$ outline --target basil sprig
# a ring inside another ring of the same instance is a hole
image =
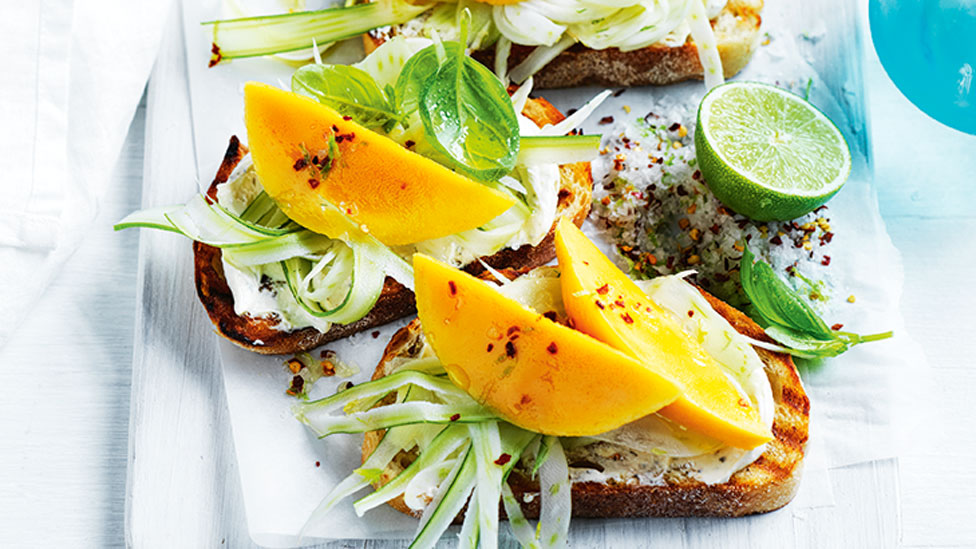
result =
[[[743,289],[752,306],[753,319],[763,326],[767,335],[784,347],[791,355],[804,358],[824,358],[838,356],[856,344],[891,338],[892,332],[862,336],[854,333],[832,330],[802,297],[797,294],[786,282],[779,278],[768,263],[756,259],[749,249],[745,248],[740,264],[740,278]]]
[[[419,96],[418,109],[428,139],[435,149],[446,156],[454,168],[473,178],[484,181],[494,181],[508,174],[514,167],[518,156],[520,140],[518,121],[510,98],[505,87],[495,74],[466,54],[461,44],[465,44],[471,16],[467,9],[461,16],[461,40],[449,51],[436,42],[433,46],[438,66],[432,77],[426,79]],[[430,64],[429,56],[424,60]]]
[[[386,126],[399,120],[396,109],[369,73],[356,67],[341,65],[311,64],[300,68],[293,74],[291,84],[293,92],[312,98],[335,109],[341,113],[350,116],[358,123],[371,129]]]
[[[511,172],[518,158],[520,141],[519,126],[512,102],[503,83],[489,70],[468,56],[461,44],[465,41],[471,17],[466,9],[460,17],[461,37],[460,42],[438,42],[416,53],[405,63],[395,83],[382,89],[370,73],[353,66],[314,64],[302,67],[292,76],[292,91],[316,99],[371,129],[381,128],[388,133],[398,124],[405,126],[422,123],[425,140],[448,166],[479,181],[495,181]]]

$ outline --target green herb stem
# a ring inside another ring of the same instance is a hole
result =
[[[849,332],[836,332],[837,335],[850,340],[850,344],[856,344],[879,341],[891,338],[895,335],[893,331],[888,331],[880,333],[867,335],[861,335]]]

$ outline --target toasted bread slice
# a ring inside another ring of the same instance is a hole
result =
[[[679,517],[702,516],[734,517],[771,511],[786,505],[794,496],[799,485],[809,422],[809,402],[791,357],[756,348],[771,383],[775,404],[775,414],[772,429],[775,437],[757,460],[734,474],[727,482],[709,485],[692,478],[684,468],[671,467],[662,474],[662,480],[651,484],[612,481],[604,482],[582,481],[572,483],[572,503],[573,517]],[[424,337],[418,319],[394,334],[373,376],[375,380],[388,374],[397,357],[417,357],[424,347]],[[509,478],[512,489],[527,518],[538,518],[540,511],[539,484],[517,467]],[[744,314],[703,291],[711,306],[740,333],[757,340],[770,341],[761,328]],[[382,474],[377,487],[395,478],[416,456],[402,451]],[[368,456],[380,441],[382,433],[373,431],[364,435],[363,456]],[[419,518],[420,513],[408,508],[401,496],[389,504],[400,511]],[[572,480],[574,467],[591,468],[593,463],[573,463],[572,451],[568,453]]]
[[[314,348],[324,344],[407,316],[415,312],[414,293],[390,277],[386,278],[382,293],[374,307],[365,317],[351,324],[332,326],[325,334],[311,327],[288,331],[277,330],[273,319],[236,315],[233,297],[224,277],[220,249],[194,242],[195,276],[198,295],[219,333],[241,347],[262,354],[290,354]],[[592,178],[588,162],[559,166],[561,175],[557,215],[570,218],[579,226],[589,213],[592,190]],[[547,263],[554,258],[554,224],[547,236],[536,246],[525,245],[515,249],[506,248],[482,260],[494,268],[511,268],[517,270],[528,270]],[[246,149],[235,136],[231,140],[221,165],[208,191],[208,196],[215,201],[217,185],[226,182],[235,167],[246,153]],[[539,125],[554,124],[565,118],[556,108],[543,99],[529,99],[523,111],[524,115]],[[477,274],[485,269],[478,261],[466,266],[467,271]]]
[[[586,85],[621,86],[663,85],[691,79],[703,79],[703,71],[694,42],[689,38],[681,47],[673,47],[660,43],[636,50],[624,52],[616,48],[594,50],[578,43],[551,61],[533,77],[535,88],[560,88]],[[759,42],[763,0],[729,0],[724,9],[712,22],[725,76],[729,78],[741,71],[751,58]],[[364,44],[368,54],[391,36],[406,33],[404,25],[372,31],[364,36]],[[509,58],[509,69],[514,68],[536,48],[529,46],[513,45]],[[473,57],[490,67],[494,64],[494,48],[473,52]]]

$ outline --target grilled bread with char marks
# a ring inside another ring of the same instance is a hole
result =
[[[681,46],[673,47],[659,43],[641,49],[624,52],[616,48],[595,50],[578,43],[561,53],[533,76],[534,86],[539,89],[573,87],[586,85],[621,86],[664,85],[691,79],[703,79],[703,71],[695,44],[690,37]],[[729,0],[722,12],[711,21],[726,78],[732,77],[745,67],[759,43],[763,0]],[[376,30],[364,35],[365,48],[368,54],[391,36],[405,33],[402,25],[383,30]],[[520,63],[536,48],[516,44],[512,46],[508,62],[509,71]],[[494,47],[471,53],[474,58],[489,67],[494,67]]]
[[[772,429],[775,438],[766,445],[764,452],[757,460],[735,473],[724,483],[706,484],[689,476],[684,469],[672,468],[663,473],[663,483],[574,481],[572,485],[572,516],[600,518],[641,517],[687,517],[696,516],[735,517],[772,511],[786,505],[794,496],[799,486],[809,423],[809,402],[794,364],[790,356],[756,348],[771,384],[775,405],[775,413]],[[389,374],[397,358],[417,357],[424,347],[424,337],[419,321],[415,320],[394,335],[373,375],[374,380]],[[509,478],[510,485],[527,518],[538,518],[540,513],[539,484],[517,466]],[[771,342],[762,329],[743,313],[703,291],[710,304],[740,333],[757,340]],[[402,451],[383,473],[377,487],[395,478],[416,456]],[[381,440],[382,433],[375,431],[365,434],[362,453],[365,459]],[[409,508],[400,496],[389,503],[399,511],[419,518],[420,513]],[[573,455],[569,452],[571,479],[574,471]],[[593,467],[592,463],[574,465]]]
[[[246,349],[262,354],[290,354],[315,348],[327,343],[414,314],[415,308],[413,292],[392,278],[387,277],[380,297],[370,312],[360,320],[346,325],[335,324],[324,333],[310,327],[286,331],[275,328],[277,321],[271,318],[244,316],[235,313],[233,297],[224,276],[220,249],[194,241],[195,280],[198,295],[219,334]],[[567,217],[580,225],[589,212],[592,189],[592,179],[589,162],[561,165],[557,215]],[[536,246],[525,245],[516,249],[506,248],[491,256],[482,258],[488,265],[498,269],[509,268],[524,272],[555,259],[553,240],[555,223],[547,236]],[[247,151],[235,135],[231,140],[221,165],[208,191],[209,199],[216,200],[217,185],[226,182]],[[556,108],[543,99],[528,99],[522,113],[540,126],[557,123],[565,118]],[[474,262],[465,268],[475,275],[485,270],[480,263]]]

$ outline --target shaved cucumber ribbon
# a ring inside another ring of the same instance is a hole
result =
[[[504,482],[501,487],[502,493],[502,501],[512,533],[521,546],[528,549],[538,549],[540,546],[536,537],[536,531],[525,517],[519,504],[508,483]]]
[[[497,548],[499,501],[505,502],[503,496],[506,479],[523,454],[541,436],[501,421],[482,408],[481,416],[470,415],[465,425],[465,415],[480,405],[445,377],[429,375],[405,368],[383,378],[352,387],[329,397],[301,404],[296,409],[296,416],[320,435],[387,429],[384,438],[364,464],[335,488],[316,510],[308,525],[321,520],[338,502],[376,480],[399,451],[419,447],[417,457],[395,477],[378,490],[359,499],[353,506],[358,516],[401,495],[412,508],[415,501],[433,492],[433,498],[425,508],[412,547],[425,548],[434,546],[466,503],[467,512],[461,532],[461,547]],[[545,489],[555,495],[561,489],[568,495],[568,476],[562,481],[559,475],[568,470],[558,439],[548,436],[546,447],[551,447],[540,475]],[[550,539],[566,540],[561,517],[567,507],[561,499],[552,512],[557,524],[551,531],[540,528]],[[433,418],[429,411],[440,407],[451,415]],[[518,522],[521,510],[509,512],[524,533],[525,520]],[[373,407],[394,393],[399,397],[391,404]],[[427,361],[422,358],[404,363]],[[513,501],[509,490],[508,506]]]
[[[496,549],[498,533],[498,510],[503,478],[503,466],[509,462],[501,463],[502,446],[497,422],[484,422],[468,426],[475,457],[477,473],[477,486],[472,501],[475,505],[474,513],[477,518],[477,530],[479,534],[480,548],[485,549]],[[466,523],[469,517],[465,516]]]
[[[464,449],[469,442],[466,425],[452,424],[442,429],[413,462],[396,477],[379,489],[355,502],[354,509],[359,517],[367,511],[383,504],[403,494],[412,480],[420,473],[433,467],[437,467],[450,456],[457,453],[459,449]],[[394,433],[399,429],[391,429]]]
[[[306,61],[313,58],[320,59],[321,53],[329,49],[334,43],[317,44],[313,38],[313,44],[311,48],[278,55],[279,58],[287,62]],[[256,16],[260,16],[261,12],[254,12],[252,6],[244,5],[238,0],[225,0],[224,4],[227,6],[232,13],[234,18],[240,18]],[[305,10],[306,8],[304,0],[299,2],[283,2],[292,10]],[[249,4],[254,3],[245,1],[244,4]]]
[[[295,411],[298,419],[314,428],[314,423],[320,416],[324,417],[363,401],[373,399],[371,405],[390,393],[408,385],[413,385],[433,392],[438,398],[461,402],[475,402],[468,395],[445,377],[435,376],[412,370],[403,370],[376,380],[356,385],[333,395],[312,401],[300,403]]]
[[[150,209],[130,214],[115,226],[116,230],[139,227],[166,230],[223,250],[226,260],[234,266],[245,268],[280,263],[288,287],[295,301],[311,315],[330,322],[346,324],[359,320],[370,311],[382,292],[386,273],[411,289],[413,285],[412,267],[375,238],[362,232],[349,221],[346,233],[335,239],[303,229],[283,216],[270,198],[261,192],[239,217],[201,195],[194,196],[186,205]],[[264,226],[258,220],[269,220],[280,226]]]
[[[378,380],[355,386],[335,395],[299,405],[296,409],[296,417],[322,437],[338,433],[356,433],[424,422],[441,424],[478,422],[496,419],[496,414],[476,402],[447,378],[437,377],[415,371],[405,370]],[[429,391],[441,402],[425,402],[421,401],[403,402],[372,408],[366,408],[380,401],[387,395],[409,385],[413,385]],[[348,406],[351,411],[344,415],[334,415],[335,411],[346,410]]]
[[[325,44],[357,36],[379,27],[405,23],[431,8],[433,3],[415,5],[399,0],[380,0],[351,6],[273,15],[248,17],[205,22],[201,25],[212,27],[214,51],[211,65],[227,59],[242,58],[284,53],[307,49],[313,45],[313,40],[318,44]]]
[[[337,243],[328,237],[307,231],[300,231],[281,236],[255,242],[247,246],[233,247],[224,250],[224,258],[237,267],[248,267],[274,263],[297,257],[304,257],[314,250],[328,250]]]
[[[317,420],[314,426],[321,437],[342,433],[358,433],[418,423],[435,423],[439,424],[480,422],[497,418],[496,414],[479,405],[475,404],[465,406],[437,404],[426,402],[408,402],[400,404],[379,407],[366,411],[347,415],[324,418]]]
[[[387,431],[380,442],[367,459],[363,462],[362,466],[340,482],[327,494],[311,514],[299,533],[299,538],[303,537],[309,527],[313,526],[324,518],[334,506],[346,498],[366,487],[375,479],[367,472],[384,470],[392,459],[401,451],[410,449],[413,445],[413,441],[416,435],[417,428],[411,429],[402,428],[395,430]]]
[[[127,216],[114,226],[115,231],[130,228],[151,228],[165,230],[181,234],[196,241],[220,248],[251,245],[261,242],[268,242],[277,237],[298,232],[301,228],[293,223],[280,228],[263,226],[236,215],[210,201],[203,195],[196,195],[185,205],[166,206],[138,211]]]
[[[338,254],[324,256],[315,264],[301,257],[295,257],[282,261],[281,265],[288,286],[299,305],[312,316],[332,322],[346,324],[356,321],[363,317],[372,309],[382,292],[385,277],[382,265],[366,246],[348,246],[338,241],[334,246],[340,249]],[[347,288],[343,296],[342,292],[343,286]]]
[[[567,135],[554,137],[542,136],[523,136],[521,140],[518,163],[525,165],[552,164],[566,164],[589,161],[599,156],[599,151],[602,135]]]
[[[539,470],[539,478],[541,495],[540,532],[540,544],[543,547],[562,548],[566,546],[572,510],[572,503],[568,464],[562,445],[558,438],[552,437],[545,437],[550,440],[548,455]]]
[[[424,511],[414,539],[408,549],[432,549],[466,503],[476,483],[476,466],[474,454],[470,445],[454,468],[439,488],[432,502]]]

